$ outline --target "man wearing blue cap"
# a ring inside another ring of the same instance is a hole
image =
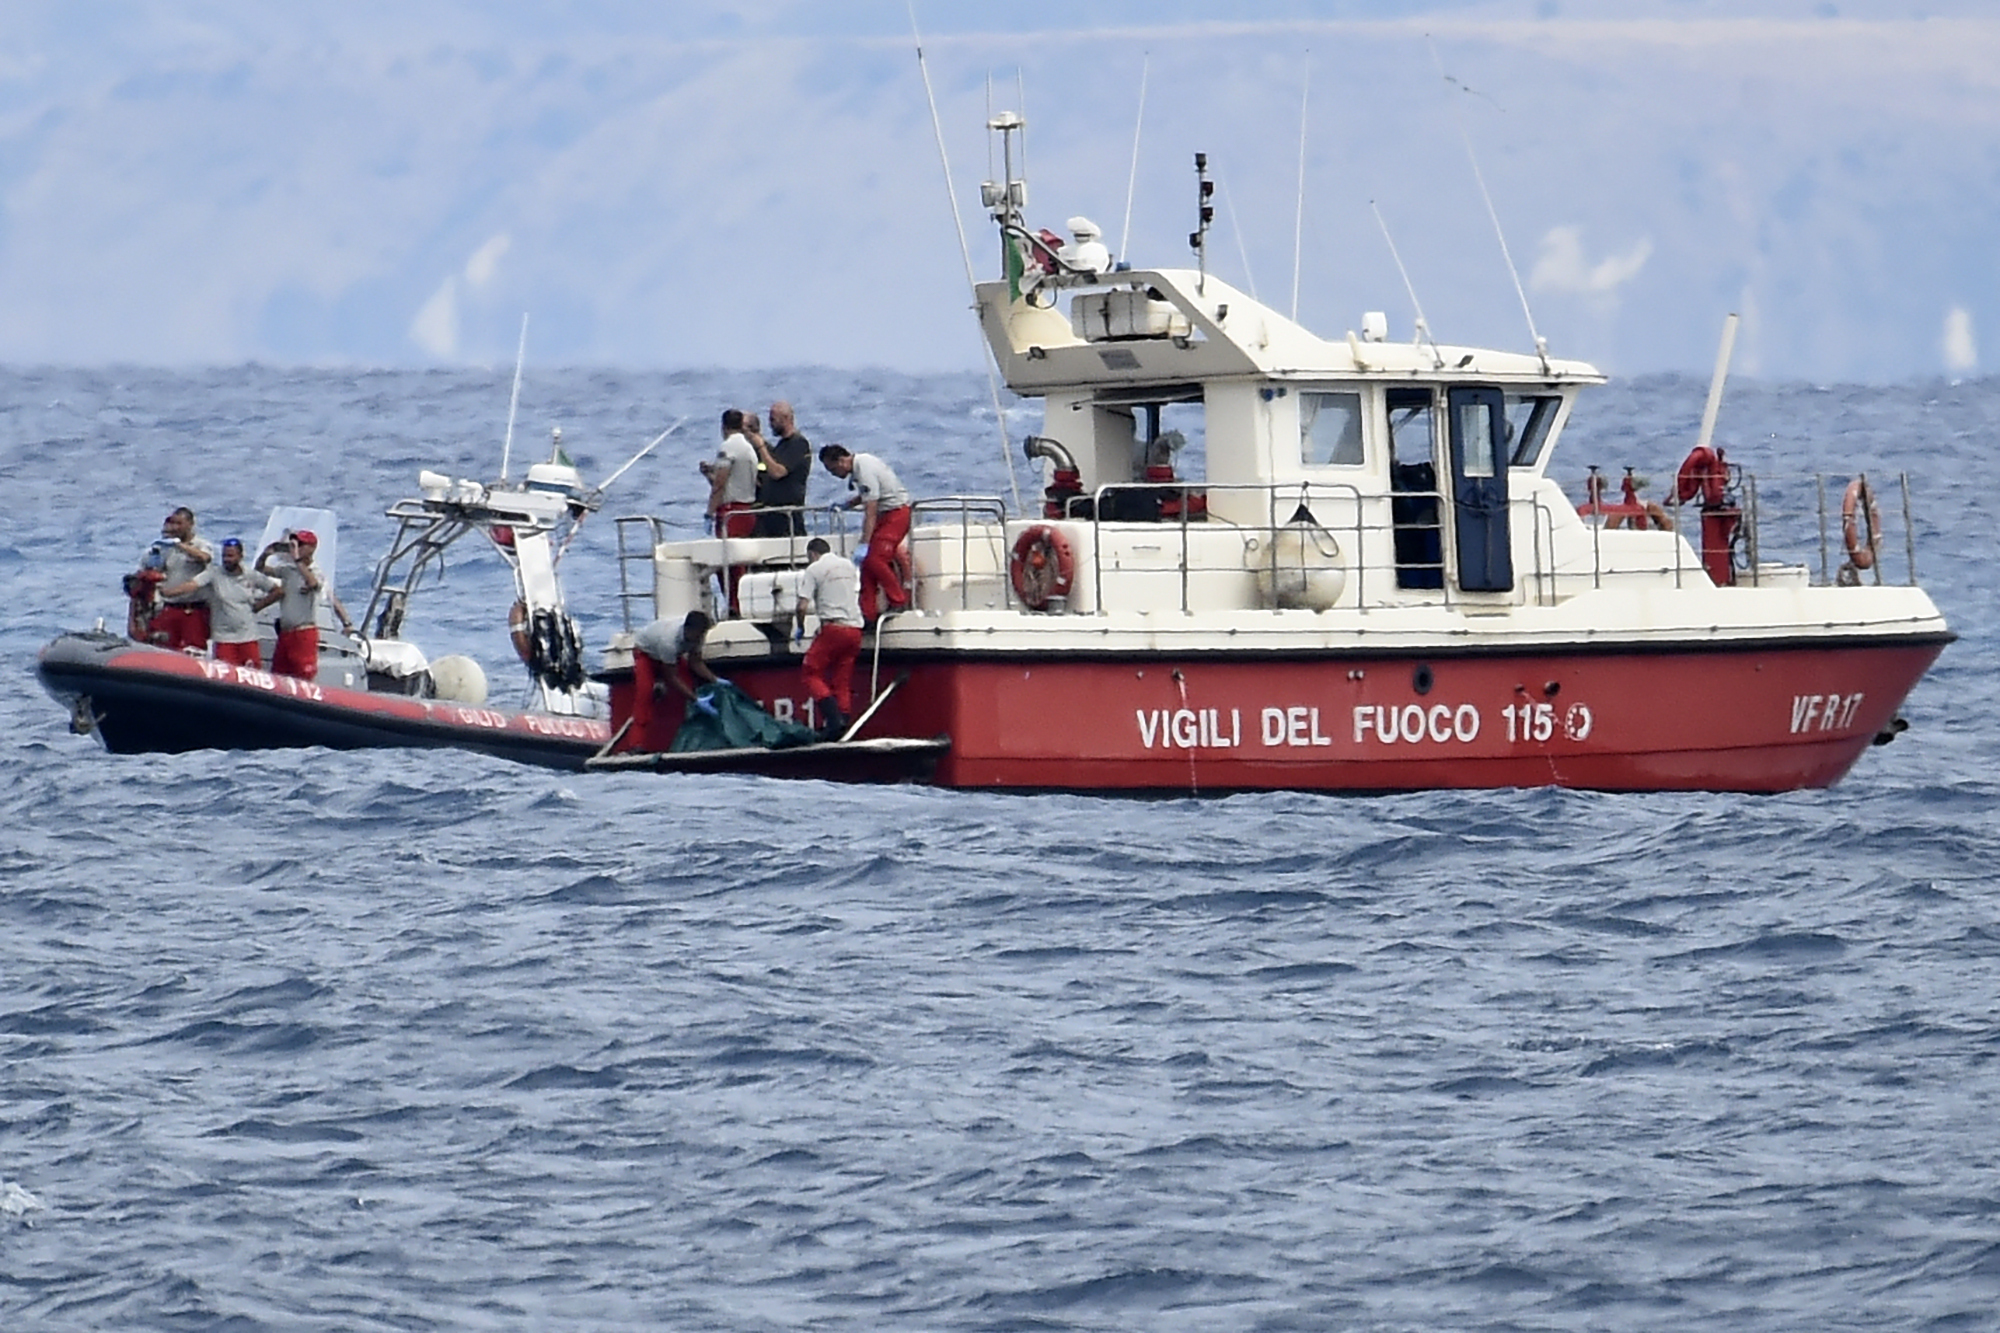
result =
[[[229,537],[220,545],[221,565],[208,565],[186,582],[161,589],[164,597],[187,597],[200,594],[207,604],[210,623],[211,652],[214,660],[258,668],[262,666],[255,612],[276,599],[280,585],[278,581],[242,564],[243,546],[239,538]]]

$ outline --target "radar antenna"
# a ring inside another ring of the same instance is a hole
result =
[[[1214,216],[1213,197],[1215,185],[1208,175],[1208,155],[1204,152],[1195,152],[1194,160],[1198,189],[1197,229],[1189,235],[1189,243],[1196,256],[1198,268],[1197,292],[1205,295],[1206,255],[1206,237]]]
[[[1310,50],[1306,50],[1306,66],[1302,88],[1298,161],[1298,179],[1295,215],[1295,243],[1290,316],[1293,321],[1297,321],[1302,254],[1303,216],[1305,189],[1307,123],[1307,110],[1311,75]]]
[[[1385,219],[1375,201],[1371,200],[1370,205],[1412,303],[1417,341],[1429,347],[1433,361],[1433,369],[1443,369],[1444,362],[1423,312],[1412,282],[1391,235]]]

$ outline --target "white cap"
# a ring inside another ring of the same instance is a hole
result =
[[[1069,218],[1066,225],[1078,242],[1099,238],[1102,234],[1101,229],[1087,217],[1078,216]]]

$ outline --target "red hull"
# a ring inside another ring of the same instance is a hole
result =
[[[1554,786],[1610,790],[1718,790],[1767,792],[1833,785],[1892,722],[1904,698],[1948,642],[1948,637],[1662,651],[1613,651],[1561,648],[1514,655],[1277,658],[1222,654],[1184,659],[1038,656],[883,654],[882,679],[910,676],[869,723],[864,735],[952,738],[934,780],[945,786],[1212,793],[1260,789],[1375,791]],[[728,662],[730,679],[781,716],[803,714],[805,696],[794,661]],[[675,719],[668,716],[650,734],[627,736],[624,749],[665,749]],[[614,720],[629,709],[630,679],[613,683]]]
[[[611,738],[611,727],[602,720],[518,712],[335,687],[136,644],[106,635],[67,635],[46,647],[37,668],[47,690],[73,709],[84,699],[105,747],[115,753],[168,753],[204,749],[240,750],[322,746],[330,748],[445,747],[470,749],[541,766],[577,769]]]

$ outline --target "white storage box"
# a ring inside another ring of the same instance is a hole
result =
[[[799,572],[790,569],[773,572],[745,573],[738,586],[738,605],[741,618],[773,622],[782,616],[790,616],[796,609]]]
[[[1172,304],[1150,298],[1144,291],[1126,289],[1077,295],[1071,305],[1072,330],[1079,338],[1094,341],[1168,337],[1188,334],[1190,325]]]

